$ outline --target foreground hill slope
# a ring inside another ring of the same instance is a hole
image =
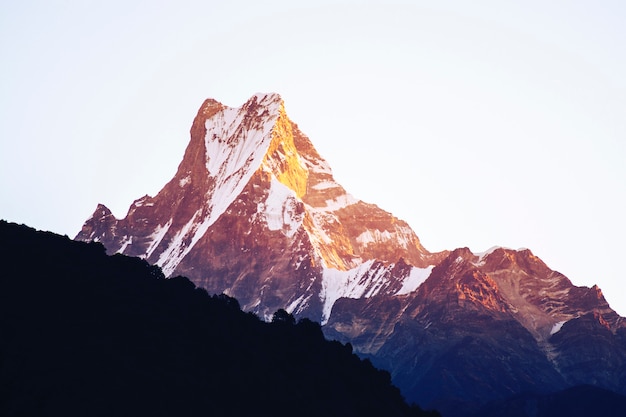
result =
[[[407,406],[397,389],[391,385],[389,375],[353,354],[350,346],[325,340],[318,324],[305,319],[298,322],[283,310],[276,312],[272,323],[261,322],[255,315],[242,312],[236,299],[225,296],[210,296],[183,277],[166,279],[159,268],[139,259],[119,255],[107,256],[102,244],[74,242],[68,238],[0,221],[0,262],[3,266],[0,278],[0,416],[41,415],[88,416],[135,415],[168,416],[216,415],[225,416],[426,416],[419,408]]]

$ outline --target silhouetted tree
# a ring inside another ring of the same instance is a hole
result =
[[[279,309],[273,314],[272,319],[272,323],[282,323],[290,325],[295,325],[296,321],[293,315],[289,313],[285,310],[283,309]]]

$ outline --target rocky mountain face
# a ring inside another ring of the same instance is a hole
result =
[[[486,402],[506,399],[514,393],[533,392],[545,393],[583,384],[590,384],[624,394],[626,390],[626,329],[624,319],[611,310],[598,287],[588,288],[575,286],[563,275],[550,269],[528,250],[493,249],[483,254],[474,254],[465,247],[453,251],[435,267],[427,280],[413,293],[399,297],[378,296],[367,299],[342,299],[337,302],[325,329],[328,337],[352,343],[356,349],[372,359],[375,364],[391,371],[396,384],[401,387],[406,396],[424,406],[437,408],[446,416],[467,415]]]
[[[528,250],[495,249],[477,255],[464,248],[436,253],[427,252],[409,226],[386,211],[352,197],[333,178],[331,169],[285,112],[283,100],[277,94],[257,94],[239,108],[227,107],[211,99],[204,102],[192,125],[190,142],[175,176],[155,197],[144,196],[133,203],[124,219],[116,219],[106,207],[100,204],[75,239],[102,242],[108,251],[141,257],[161,267],[167,276],[183,275],[213,293],[225,293],[238,299],[243,308],[268,318],[281,307],[297,316],[320,320],[328,337],[350,342],[357,352],[389,371],[409,401],[443,410],[445,415],[466,415],[479,405],[525,391],[550,392],[580,384],[590,384],[626,394],[626,323],[608,306],[599,288],[576,287],[564,276],[550,269]]]

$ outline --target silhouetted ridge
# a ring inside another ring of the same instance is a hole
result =
[[[131,415],[170,416],[417,416],[430,414],[404,402],[398,390],[391,385],[389,373],[378,370],[352,353],[352,346],[325,340],[318,324],[306,319],[297,321],[283,309],[276,312],[272,323],[261,322],[254,314],[241,312],[238,301],[224,295],[210,295],[183,277],[165,279],[160,269],[142,260],[119,255],[107,256],[102,244],[76,242],[61,236],[1,221],[0,226],[0,257],[2,268],[0,279],[0,416],[30,415],[97,416]]]

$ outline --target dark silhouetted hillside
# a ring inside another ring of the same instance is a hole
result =
[[[378,370],[352,353],[351,346],[325,340],[318,324],[305,319],[298,322],[283,310],[276,312],[272,323],[261,322],[255,315],[242,312],[236,300],[223,295],[212,296],[183,277],[165,279],[160,269],[142,260],[119,255],[107,256],[104,247],[97,243],[81,243],[47,232],[38,232],[25,226],[0,221],[0,415],[5,416],[288,416],[425,416],[418,407],[406,405],[397,389],[391,385],[389,373]]]

